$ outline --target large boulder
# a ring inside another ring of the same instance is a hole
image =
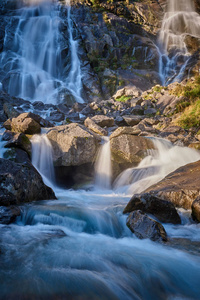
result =
[[[180,224],[181,220],[179,215],[176,210],[174,205],[170,202],[159,198],[147,193],[143,193],[145,194],[138,195],[134,195],[129,202],[125,208],[123,213],[129,213],[136,210],[140,210],[146,213],[152,214],[154,216],[161,222],[167,223]]]
[[[6,206],[24,203],[25,202],[29,202],[37,200],[41,200],[56,199],[55,195],[51,188],[47,187],[43,182],[42,178],[35,168],[30,164],[24,164],[16,163],[12,161],[4,159],[0,159],[0,206]]]
[[[154,241],[167,241],[167,236],[166,232],[164,228],[161,224],[150,217],[143,212],[139,210],[138,210],[131,212],[127,219],[127,223],[126,223],[129,228],[138,238],[142,239],[149,238]]]
[[[111,156],[113,168],[113,172],[114,178],[118,175],[124,170],[128,168],[136,166],[147,154],[147,150],[152,149],[154,149],[154,146],[151,140],[147,138],[142,137],[133,135],[134,131],[133,130],[132,134],[122,134],[118,136],[118,135],[111,138],[110,144],[111,150]]]
[[[76,123],[72,123],[68,125],[57,126],[49,130],[47,136],[51,142],[53,149],[53,153],[54,153],[53,157],[55,166],[77,166],[82,165],[88,163],[93,163],[95,159],[97,152],[99,148],[99,140],[97,136],[84,126]]]
[[[145,191],[154,195],[158,197],[172,202],[175,206],[180,207],[187,209],[191,209],[191,206],[196,197],[200,195],[200,161],[196,161],[198,162],[191,163],[181,167],[166,176],[164,179],[150,187]]]
[[[29,135],[40,133],[41,131],[41,127],[49,127],[53,125],[49,122],[45,120],[38,115],[37,115],[30,112],[28,113],[23,113],[18,116],[19,117],[13,118],[8,122],[8,121],[4,123],[4,127],[9,130],[11,130],[14,132],[20,132],[26,134],[31,134]]]

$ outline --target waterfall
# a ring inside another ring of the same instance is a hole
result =
[[[103,144],[100,149],[99,152],[95,166],[95,186],[99,188],[110,189],[111,187],[111,179],[112,175],[111,162],[111,157],[110,144],[109,137],[103,137]]]
[[[31,140],[32,146],[32,163],[41,175],[45,184],[52,187],[54,182],[55,182],[54,168],[53,163],[53,151],[52,146],[49,140],[45,134],[41,135],[34,135]]]
[[[68,15],[67,20],[68,24],[69,40],[71,51],[71,69],[67,79],[67,86],[70,91],[75,98],[77,102],[83,103],[84,102],[81,96],[82,86],[82,77],[80,65],[80,61],[78,57],[78,43],[73,37],[73,31],[71,19],[71,13],[70,0],[65,0],[66,4],[68,7]]]
[[[60,16],[60,5],[58,1],[48,0],[38,1],[29,0],[25,2],[26,6],[16,11],[16,15],[11,18],[10,22],[7,26],[6,35],[4,41],[4,51],[1,55],[0,60],[0,66],[3,71],[1,80],[3,85],[3,89],[7,91],[11,95],[23,98],[30,101],[41,101],[45,103],[49,103],[56,104],[60,102],[68,96],[72,95],[75,100],[79,102],[83,102],[81,95],[82,84],[81,83],[81,75],[80,62],[77,53],[78,48],[77,41],[73,40],[72,33],[72,27],[70,17],[70,10],[69,1],[67,1],[68,7],[68,20],[66,25]],[[66,64],[71,64],[71,70],[67,78]],[[68,23],[68,34],[66,34],[67,30],[60,31],[61,25],[67,27]],[[14,39],[11,35],[15,25]],[[68,62],[68,52],[72,53]]]
[[[193,0],[168,0],[167,10],[164,16],[159,36],[159,42],[161,50],[160,61],[160,65],[159,69],[162,82],[163,85],[166,85],[172,82],[178,81],[182,81],[186,68],[191,60],[191,55],[188,50],[187,43],[188,36],[189,37],[200,39],[200,18],[199,14],[195,10]]]
[[[0,158],[3,158],[4,154],[5,150],[6,151],[4,147],[4,145],[7,143],[4,141],[2,141],[2,137],[5,130],[4,128],[0,128]]]
[[[189,163],[195,162],[200,159],[200,155],[199,151],[192,149],[186,147],[174,146],[168,141],[160,139],[152,139],[156,150],[150,150],[149,155],[142,160],[138,166],[134,168],[130,168],[121,173],[114,183],[114,188],[117,190],[132,194],[140,193],[152,185],[158,182],[170,173],[174,171],[178,168]]]

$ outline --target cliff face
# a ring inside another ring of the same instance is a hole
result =
[[[115,93],[117,89],[127,85],[135,85],[141,89],[145,90],[158,83],[160,83],[160,79],[158,73],[159,52],[156,43],[156,38],[164,11],[165,1],[150,1],[146,0],[137,2],[133,1],[81,1],[71,0],[73,20],[80,35],[81,41],[81,45],[86,55],[85,58],[91,66],[94,72],[98,77],[100,88],[100,93],[102,97],[107,99]],[[87,87],[87,80],[85,84]]]

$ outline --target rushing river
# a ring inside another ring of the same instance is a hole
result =
[[[123,299],[199,299],[200,287],[199,283],[200,273],[200,261],[199,250],[200,240],[199,225],[191,224],[187,216],[182,212],[183,225],[176,226],[167,224],[166,229],[171,242],[167,244],[161,244],[145,240],[140,240],[133,235],[125,225],[126,216],[122,214],[123,208],[128,201],[129,197],[108,192],[104,194],[97,191],[72,191],[56,190],[58,200],[25,205],[21,216],[14,225],[0,226],[0,247],[1,251],[0,260],[0,299]]]

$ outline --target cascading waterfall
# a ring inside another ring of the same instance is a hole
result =
[[[58,2],[53,0],[33,1],[29,0],[25,2],[27,6],[17,10],[17,15],[13,17],[8,25],[4,43],[4,50],[0,58],[0,64],[3,71],[1,80],[3,85],[3,89],[13,96],[18,96],[31,101],[37,100],[46,103],[56,104],[62,101],[66,95],[72,94],[76,102],[83,102],[81,95],[82,86],[81,79],[82,78],[79,58],[77,53],[78,47],[77,41],[73,40],[72,32],[73,30],[70,17],[70,1],[67,1],[68,8],[68,31],[69,39],[65,33],[60,31],[60,27],[63,21],[60,16],[60,6]],[[16,26],[14,38],[10,37],[10,29]],[[71,63],[71,68],[67,76],[65,63]],[[72,54],[68,62],[66,58],[68,50]],[[67,42],[69,50],[66,47]]]
[[[110,189],[111,187],[112,170],[111,167],[111,157],[110,144],[109,137],[103,137],[103,144],[100,149],[95,166],[95,186],[99,188]]]
[[[200,152],[186,147],[174,146],[169,142],[165,140],[159,139],[152,139],[156,150],[151,150],[148,156],[143,159],[137,167],[128,169],[118,176],[114,184],[116,192],[117,191],[125,192],[131,194],[140,193],[152,185],[156,183],[162,179],[167,175],[183,165],[194,162],[200,159]]]
[[[67,19],[68,25],[69,38],[69,42],[71,46],[71,68],[70,72],[66,81],[67,82],[67,86],[70,91],[75,98],[77,102],[82,103],[84,102],[81,96],[82,86],[82,76],[81,72],[80,61],[78,57],[78,50],[77,52],[78,43],[73,37],[73,31],[71,17],[71,13],[70,0],[65,0],[66,4],[68,7],[68,15]]]
[[[45,134],[41,134],[43,135],[34,135],[31,140],[32,146],[32,163],[37,170],[38,170],[42,177],[44,182],[49,186],[53,187],[54,181],[55,183],[55,178],[53,162],[53,151],[52,146],[49,140]]]
[[[168,0],[167,11],[164,16],[159,36],[160,52],[160,66],[159,70],[161,79],[164,86],[172,82],[178,81],[178,82],[182,80],[186,69],[190,63],[192,57],[188,50],[187,43],[187,38],[200,38],[200,16],[195,10],[194,4],[193,0]]]

